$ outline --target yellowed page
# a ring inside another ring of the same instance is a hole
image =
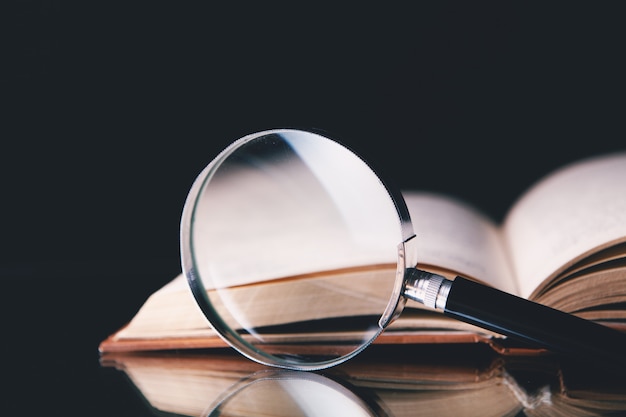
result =
[[[507,292],[517,293],[517,289],[506,259],[497,225],[471,206],[449,197],[425,192],[405,191],[403,194],[408,207],[417,237],[418,253],[418,262],[451,270],[463,275],[474,278]]]
[[[624,239],[626,235],[626,152],[595,157],[567,166],[553,173],[529,189],[513,207],[504,222],[504,234],[521,295],[528,298],[544,281],[569,265],[575,260],[597,249]]]

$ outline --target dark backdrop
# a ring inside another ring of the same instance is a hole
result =
[[[25,411],[24,398],[35,398],[55,413],[74,414],[86,407],[92,413],[123,415],[146,411],[116,375],[98,368],[97,344],[126,322],[148,295],[179,272],[178,223],[184,199],[194,177],[226,144],[250,132],[277,127],[325,129],[373,162],[399,187],[432,190],[462,198],[499,222],[515,199],[537,179],[565,163],[595,154],[626,148],[624,119],[626,82],[624,10],[615,3],[540,2],[511,5],[498,2],[446,2],[408,7],[383,6],[323,7],[312,5],[238,3],[232,7],[170,2],[72,3],[53,1],[18,1],[3,7],[2,96],[0,169],[2,192],[0,271],[3,299],[3,343],[15,392],[9,410]]]

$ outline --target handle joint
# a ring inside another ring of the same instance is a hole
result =
[[[445,310],[447,299],[452,283],[453,282],[440,275],[413,268],[408,268],[406,272],[406,280],[404,292],[404,296],[408,298],[419,302],[430,308],[441,311]]]

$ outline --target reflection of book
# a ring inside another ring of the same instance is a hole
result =
[[[613,383],[611,390],[605,390],[606,381],[587,376],[577,379],[567,378],[551,361],[534,359],[512,364],[477,349],[450,349],[448,345],[440,349],[391,347],[387,349],[375,347],[350,361],[319,374],[273,370],[250,361],[231,351],[215,350],[206,352],[166,353],[116,353],[103,355],[102,364],[122,369],[153,409],[178,415],[198,416],[205,415],[274,415],[278,416],[311,415],[407,415],[504,416],[522,415],[545,416],[598,415],[603,412],[617,413],[626,411],[626,385]],[[354,413],[356,408],[362,408],[361,413]],[[569,389],[569,382],[576,388]]]
[[[419,267],[450,277],[463,275],[511,293],[621,329],[626,326],[626,153],[594,158],[566,167],[550,175],[528,190],[510,210],[501,227],[463,203],[437,195],[413,192],[404,193],[418,238]],[[256,312],[257,326],[285,325],[288,320],[301,323],[336,317],[377,315],[381,307],[369,301],[378,291],[381,276],[394,276],[395,265],[379,263],[374,266],[344,267],[318,274],[301,274],[250,286],[242,285],[228,294],[243,299],[263,291],[280,295],[284,285],[294,283],[310,290],[298,291],[300,298],[282,297],[285,303],[308,305],[315,302],[314,316],[301,317],[271,314],[272,308]],[[129,324],[101,344],[101,352],[111,351],[223,346],[196,306],[183,278],[181,275],[149,298]],[[378,343],[461,342],[486,341],[497,347],[505,346],[501,337],[452,320],[409,302],[405,311],[379,339]],[[345,289],[360,292],[363,302],[348,312],[342,311],[343,304],[337,300],[316,297],[315,287],[321,282],[327,287],[353,281],[339,278],[359,277],[359,287]],[[351,334],[339,332],[327,335],[328,341],[337,341]]]

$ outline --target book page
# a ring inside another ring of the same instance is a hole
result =
[[[624,240],[626,236],[626,152],[611,155],[599,156],[566,166],[547,177],[529,189],[517,202],[506,217],[503,227],[514,271],[523,297],[531,297],[546,280],[572,264],[584,255]]]
[[[417,238],[418,252],[418,263],[430,265],[454,271],[461,275],[476,279],[509,293],[518,292],[506,259],[497,225],[481,213],[468,205],[449,197],[426,192],[404,191],[403,195],[407,204]]]

